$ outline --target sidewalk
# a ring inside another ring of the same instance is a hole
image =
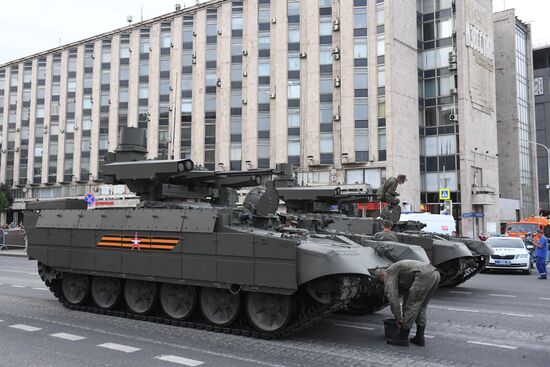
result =
[[[0,256],[22,257],[27,257],[26,250],[23,248],[11,248],[11,249],[4,250],[6,249],[0,250]]]

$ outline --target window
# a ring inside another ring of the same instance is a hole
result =
[[[320,152],[321,154],[332,153],[333,151],[333,137],[332,133],[321,133],[320,136]]]
[[[385,150],[386,148],[386,133],[385,129],[381,129],[379,130],[378,141],[378,149],[381,150]]]
[[[270,66],[269,59],[266,60],[262,59],[261,59],[258,64],[258,75],[259,77],[270,76]]]
[[[424,82],[424,94],[425,98],[432,98],[436,97],[436,80],[434,79],[426,79]]]
[[[369,149],[368,133],[368,129],[356,129],[355,136],[355,151],[368,151]]]
[[[287,155],[290,156],[299,156],[300,154],[300,142],[299,137],[290,137],[288,138]]]
[[[366,98],[357,98],[355,99],[354,112],[355,120],[364,120],[362,121],[368,120],[368,99]]]
[[[160,70],[161,72],[166,71],[170,71],[170,56],[168,55],[162,55],[160,59]]]
[[[76,79],[74,78],[69,78],[67,82],[67,92],[76,92]]]
[[[452,36],[452,21],[451,19],[447,19],[445,20],[441,20],[437,21],[437,38],[440,39],[447,38]]]
[[[120,65],[119,74],[119,80],[128,80],[129,78],[129,65]]]
[[[83,109],[91,109],[92,107],[92,97],[88,95],[83,97]]]
[[[300,128],[300,109],[298,108],[290,108],[288,111],[287,121],[288,125],[288,128]]]
[[[451,76],[447,77],[440,77],[438,80],[438,88],[439,96],[445,96],[450,95],[450,91],[452,87],[453,89],[454,83],[454,78]]]
[[[270,93],[269,86],[265,86],[263,85],[258,88],[258,103],[261,104],[269,104],[270,102]]]
[[[170,32],[161,32],[160,39],[161,48],[169,48],[171,45],[171,37]]]
[[[331,65],[332,63],[333,56],[332,55],[332,49],[329,47],[321,47],[320,50],[319,57],[319,61],[320,65]]]
[[[381,56],[385,54],[385,47],[384,34],[379,34],[381,35],[377,35],[377,56]]]
[[[319,35],[322,36],[328,36],[332,35],[332,20],[333,19],[324,17],[320,19],[319,26]]]
[[[366,40],[360,39],[362,40],[356,40],[354,44],[354,58],[357,59],[362,59],[367,58],[368,53],[368,49],[367,45]]]
[[[288,83],[288,94],[287,98],[290,99],[300,99],[300,84],[299,80],[297,81],[293,80],[289,80]]]
[[[300,69],[300,58],[298,54],[290,54],[289,52],[288,59],[288,71],[299,71]]]
[[[101,84],[110,84],[110,70],[102,70],[101,73]]]
[[[271,41],[270,43],[271,39],[270,33],[267,33],[263,32],[258,34],[258,48],[261,49],[269,49],[270,47]]]
[[[111,52],[110,48],[103,48],[101,52],[102,52],[102,63],[110,63],[111,61]]]
[[[299,43],[300,41],[300,30],[298,29],[289,29],[288,32],[288,43]]]
[[[232,18],[232,29],[235,30],[239,30],[243,29],[243,19],[242,14],[234,14]]]
[[[354,7],[353,18],[353,24],[354,28],[367,28],[367,13],[366,8],[362,7],[361,8],[357,7],[355,9]]]
[[[378,66],[377,71],[377,86],[380,87],[384,87],[385,85],[385,70],[384,66]]]
[[[92,120],[90,116],[86,116],[82,118],[82,129],[85,130],[91,130],[92,126]]]
[[[379,25],[383,25],[384,23],[384,10],[383,5],[385,4],[380,4],[376,6],[376,24]]]
[[[333,92],[333,82],[332,78],[322,78],[321,77],[319,86],[320,90],[320,94],[332,94]]]
[[[386,113],[385,109],[386,109],[385,103],[385,99],[379,99],[378,102],[378,117],[379,119],[384,118],[386,117]]]
[[[149,65],[148,60],[140,60],[139,65],[139,76],[148,76],[149,72]]]
[[[126,87],[119,89],[119,102],[124,103],[128,102],[128,88]]]
[[[148,84],[144,83],[140,83],[139,86],[138,95],[139,93],[139,99],[147,99],[149,90],[148,88]]]
[[[330,124],[332,123],[333,115],[332,117],[333,112],[333,108],[332,103],[321,103],[320,106],[320,111],[319,120],[320,124]]]
[[[265,114],[260,114],[258,117],[258,131],[269,131],[270,129],[270,116]]]
[[[355,69],[354,74],[354,88],[357,89],[368,89],[368,77],[367,70],[365,69]]]

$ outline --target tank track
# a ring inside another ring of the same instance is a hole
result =
[[[298,316],[285,327],[279,331],[274,333],[267,333],[256,330],[249,324],[246,316],[241,314],[231,327],[221,327],[210,324],[203,320],[196,317],[191,321],[179,321],[169,318],[161,313],[158,306],[154,314],[145,316],[132,313],[124,309],[123,301],[119,303],[118,309],[108,310],[95,306],[89,296],[85,305],[77,306],[68,303],[64,297],[61,288],[61,279],[48,280],[40,265],[38,271],[39,275],[51,292],[65,308],[72,310],[87,312],[156,323],[211,331],[220,333],[237,335],[267,340],[277,339],[291,336],[302,331],[341,309],[346,305],[346,301],[339,301],[330,305],[314,304],[308,304],[298,310]]]
[[[445,275],[442,273],[443,278],[440,284],[441,287],[451,288],[459,285],[465,282],[483,270],[486,264],[486,258],[483,256],[474,256],[476,257],[464,258],[460,258],[457,264],[455,259],[443,264],[442,268],[446,268],[448,266],[452,266],[451,272],[454,273],[456,272],[457,275],[450,278],[445,278]],[[440,266],[438,266],[439,271]]]

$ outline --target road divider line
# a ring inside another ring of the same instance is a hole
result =
[[[452,311],[463,312],[478,313],[481,311],[477,310],[468,309],[456,308],[447,308],[447,310]]]
[[[458,294],[466,294],[470,295],[473,293],[469,291],[449,291],[449,293]]]
[[[31,326],[22,324],[13,324],[15,325],[11,325],[8,327],[12,328],[25,331],[32,332],[42,330],[41,328]]]
[[[543,297],[539,297],[540,300],[546,300],[550,301],[550,298]]]
[[[428,335],[424,335],[424,337],[430,339],[434,339],[435,337],[436,336]]]
[[[160,355],[153,358],[160,360],[187,366],[194,367],[204,364],[204,362],[190,359],[177,356],[173,355]]]
[[[49,289],[45,287],[35,287],[31,289],[33,289],[33,290],[48,291],[49,291]]]
[[[522,314],[512,313],[501,313],[504,315],[509,316],[520,317],[529,318],[533,318],[533,316],[531,315]]]
[[[27,288],[25,286],[19,285],[10,285],[11,287],[16,288]]]
[[[114,343],[104,343],[96,346],[100,347],[113,350],[129,353],[135,352],[141,350],[140,348],[131,347],[131,346],[122,345]]]
[[[342,327],[346,327],[350,328],[366,330],[370,331],[374,331],[375,329],[374,327],[370,327],[355,325],[339,323],[333,323],[333,325]]]
[[[470,344],[475,344],[479,345],[495,347],[505,349],[516,350],[517,348],[518,347],[505,345],[500,344],[486,343],[487,342],[471,341],[470,340],[466,342]]]
[[[77,341],[82,340],[87,338],[81,336],[65,333],[57,333],[55,334],[50,334],[50,336],[66,340],[73,341]]]
[[[489,296],[496,297],[514,298],[516,297],[516,295],[512,295],[500,294],[489,294]]]

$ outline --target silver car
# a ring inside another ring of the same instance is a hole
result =
[[[484,242],[493,248],[494,253],[490,258],[488,265],[486,267],[487,270],[520,270],[525,274],[531,274],[531,257],[530,252],[527,248],[523,240],[519,238],[509,237],[491,237]]]

